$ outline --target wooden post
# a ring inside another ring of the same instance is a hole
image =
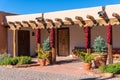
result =
[[[40,43],[37,43],[37,49],[39,53],[41,48],[40,45],[41,47]]]
[[[16,57],[16,30],[13,30],[13,57]]]
[[[52,49],[52,63],[54,64],[56,61],[56,54],[54,46]]]
[[[108,63],[111,64],[113,63],[113,58],[112,55],[113,57],[112,52],[112,45],[110,44],[108,44]]]
[[[50,46],[52,50],[52,63],[53,65],[56,61],[56,57],[55,46],[55,29],[52,27],[50,30]]]
[[[107,27],[107,38],[108,50],[108,63],[111,64],[113,63],[113,59],[112,55],[113,57],[112,52],[112,25],[110,23]]]

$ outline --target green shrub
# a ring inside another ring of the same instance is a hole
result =
[[[78,53],[78,57],[81,59],[83,60],[81,61],[85,61],[85,60],[87,53],[79,51],[76,53]]]
[[[16,58],[7,58],[3,60],[0,64],[3,65],[16,65],[18,63],[18,59]]]
[[[84,53],[86,52],[77,51],[78,55],[79,58],[83,60],[81,61],[84,61],[86,63],[90,63],[94,58],[95,57],[99,55],[100,54],[94,53],[90,54]]]
[[[109,64],[106,66],[100,66],[99,70],[102,72],[111,73],[116,74],[120,74],[120,61],[119,63]]]
[[[23,64],[27,64],[31,63],[31,57],[26,56],[23,56],[19,57],[15,57],[5,58],[1,63],[0,61],[0,65],[10,65]]]
[[[49,55],[50,52],[49,51],[45,51],[42,49],[40,49],[40,52],[38,54],[38,58],[41,59],[46,59]]]
[[[95,39],[93,47],[96,53],[97,52],[102,53],[106,51],[105,49],[106,47],[104,39],[100,36]]]
[[[1,62],[5,59],[11,57],[11,55],[7,53],[3,53],[5,54],[0,54],[0,62]]]
[[[26,56],[22,56],[18,58],[18,64],[30,64],[31,62],[31,57]]]

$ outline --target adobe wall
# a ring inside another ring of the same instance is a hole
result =
[[[8,48],[8,43],[7,39],[8,41],[7,34],[7,28],[6,28],[3,26],[2,26],[1,22],[5,19],[4,15],[5,14],[0,12],[0,53],[5,52],[7,52]]]
[[[70,55],[72,50],[75,46],[81,47],[85,47],[85,36],[83,28],[76,25],[77,26],[69,26],[70,30]],[[106,28],[108,27],[104,26],[95,26],[97,27],[92,27],[91,32],[91,47],[93,47],[94,41],[96,38],[96,37],[100,36],[105,40],[106,44],[107,47],[107,32]],[[113,39],[112,37],[113,41],[113,48],[120,48],[120,25],[115,25],[117,26],[113,26],[112,29],[113,30],[112,33]]]

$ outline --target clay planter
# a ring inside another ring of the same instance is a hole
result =
[[[92,63],[84,63],[84,69],[88,71],[89,70],[91,69]]]
[[[39,59],[40,65],[41,66],[45,66],[46,64],[46,59]]]
[[[101,66],[105,66],[106,64],[107,58],[107,54],[100,54],[100,55],[95,57],[94,60],[95,68],[99,68]]]

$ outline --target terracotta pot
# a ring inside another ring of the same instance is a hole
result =
[[[39,59],[40,65],[41,66],[45,66],[46,64],[46,59]]]
[[[95,57],[94,60],[95,68],[99,68],[101,66],[105,66],[106,64],[107,58],[107,54],[102,54],[100,55]]]
[[[84,69],[86,70],[90,70],[91,68],[92,63],[84,63]]]

